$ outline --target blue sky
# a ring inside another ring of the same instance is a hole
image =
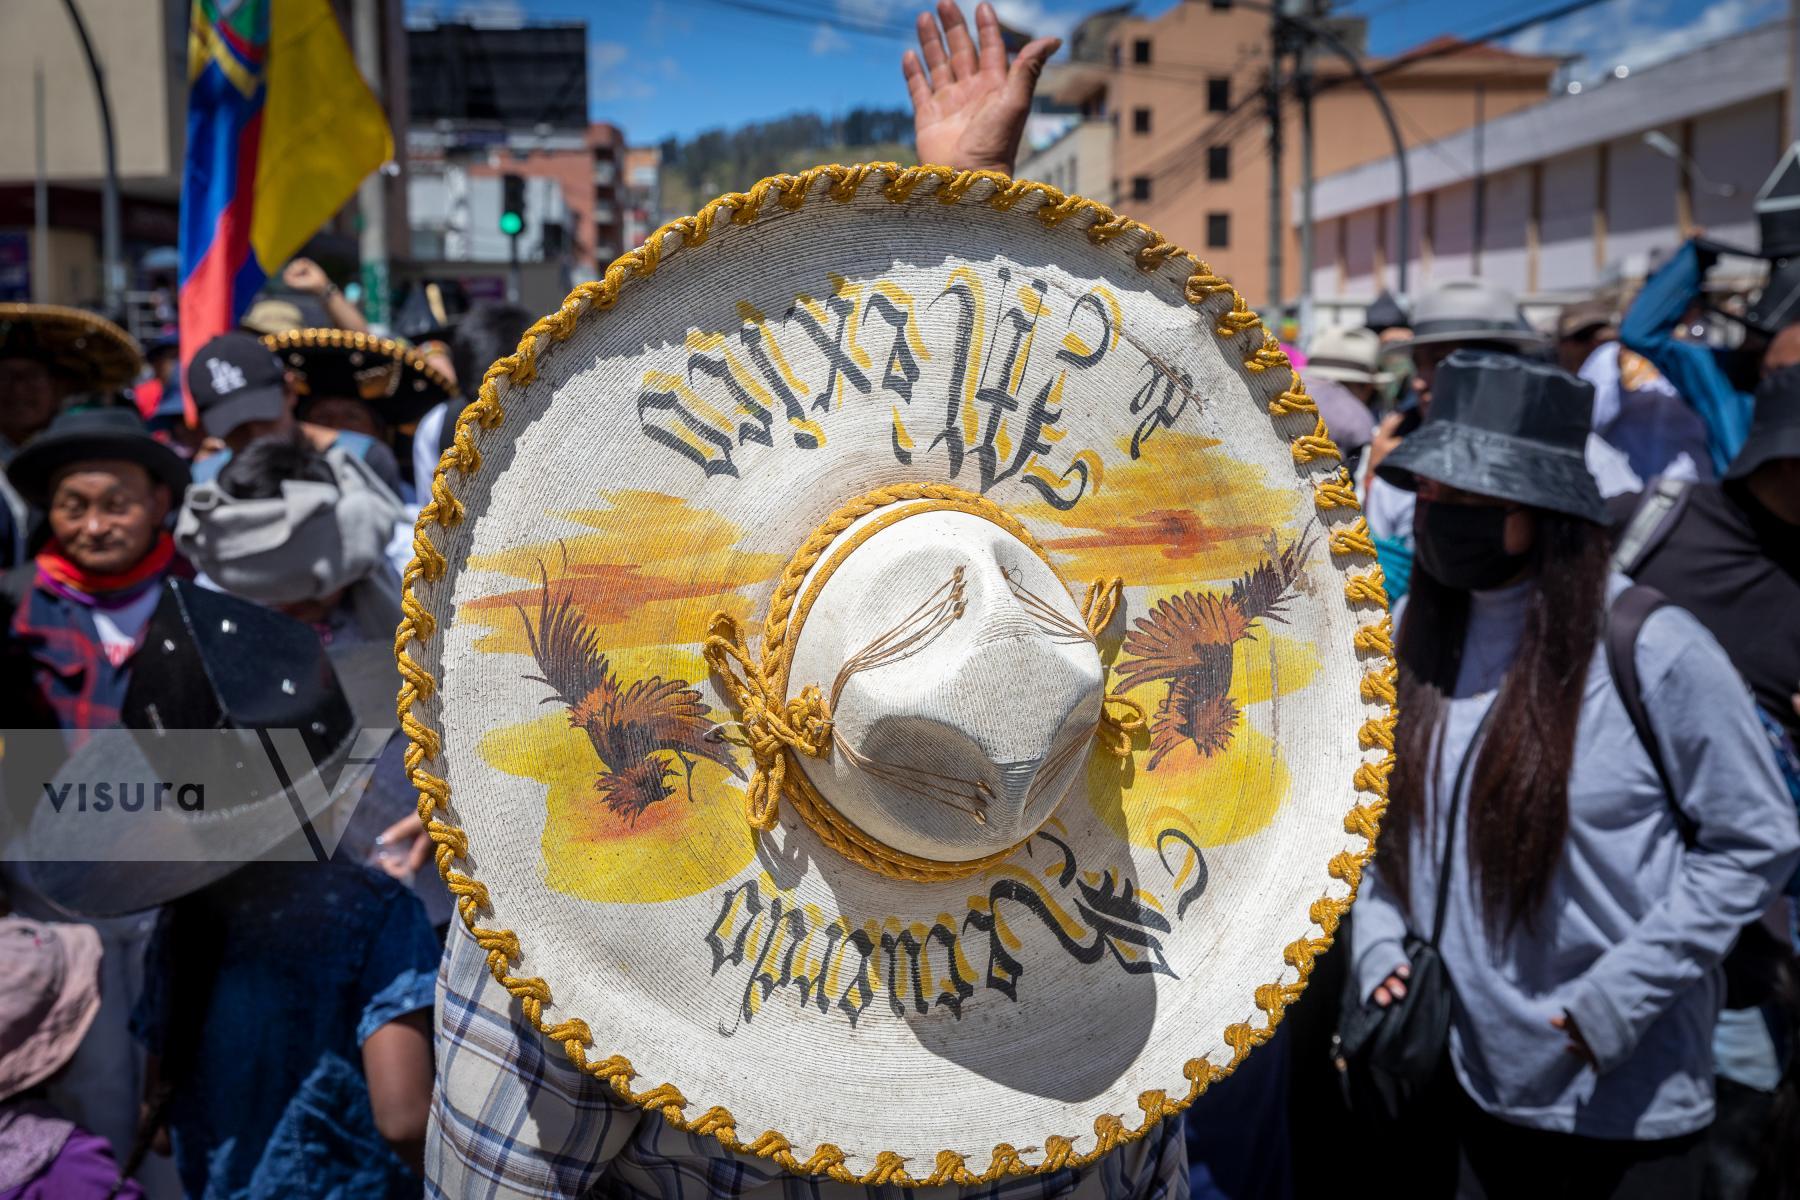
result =
[[[409,17],[507,23],[522,20],[585,20],[590,30],[590,115],[619,125],[635,144],[807,109],[835,113],[859,106],[899,106],[907,103],[899,69],[902,40],[851,32],[831,22],[788,22],[697,0],[406,0]],[[1572,70],[1577,77],[1599,75],[1620,64],[1636,68],[1782,15],[1786,0],[1610,0],[1520,34],[1511,43],[1520,50],[1584,55]],[[1396,52],[1443,33],[1473,34],[1561,5],[1551,0],[1342,0],[1337,9],[1369,17],[1369,49],[1378,54]],[[852,23],[904,27],[927,0],[766,0],[776,7],[817,13]],[[1062,33],[1089,11],[1108,6],[1107,0],[996,0],[1003,18],[1034,32]],[[1138,11],[1153,14],[1170,8],[1170,0],[1140,0]]]

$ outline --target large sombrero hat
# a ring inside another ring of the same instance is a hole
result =
[[[992,1179],[1086,1162],[1177,1112],[1267,1037],[1344,913],[1371,847],[1391,746],[1393,681],[1384,592],[1348,477],[1285,356],[1228,282],[1142,226],[1089,201],[994,174],[886,166],[830,167],[764,181],[664,228],[571,297],[488,372],[420,516],[400,651],[414,781],[438,806],[430,828],[463,916],[534,1024],[587,1070],[676,1125],[800,1172],[896,1184]]]
[[[40,360],[63,375],[78,390],[118,389],[134,381],[143,368],[143,361],[137,341],[113,322],[86,310],[56,305],[25,303],[0,303],[0,358],[21,357]]]
[[[411,427],[431,407],[457,393],[455,384],[422,354],[397,340],[343,329],[307,328],[266,335],[262,340],[297,378],[302,416],[311,399],[340,396],[365,402],[392,427]]]

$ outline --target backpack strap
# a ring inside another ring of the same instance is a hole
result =
[[[1619,535],[1612,561],[1613,569],[1628,576],[1633,575],[1650,555],[1666,540],[1683,515],[1691,492],[1691,481],[1658,477],[1644,494]]]
[[[1622,591],[1614,600],[1609,611],[1604,636],[1604,648],[1610,677],[1640,742],[1651,761],[1665,796],[1668,800],[1684,842],[1692,845],[1695,824],[1679,807],[1673,780],[1665,763],[1645,704],[1635,658],[1636,645],[1646,620],[1658,610],[1673,605],[1667,597],[1652,587],[1634,584]]]

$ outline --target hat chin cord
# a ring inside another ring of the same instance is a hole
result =
[[[936,882],[973,876],[1011,856],[1023,842],[969,861],[940,861],[909,854],[875,839],[842,815],[811,783],[792,755],[826,759],[835,748],[855,767],[913,795],[944,804],[985,825],[986,783],[876,760],[855,752],[835,731],[832,713],[846,683],[856,674],[896,663],[931,644],[965,614],[963,571],[960,566],[917,607],[846,660],[833,680],[829,698],[817,684],[806,684],[791,698],[786,691],[798,634],[830,575],[868,538],[907,517],[934,510],[958,511],[984,518],[1010,533],[1048,563],[1045,552],[1018,521],[986,498],[949,485],[914,482],[870,491],[837,508],[810,536],[780,576],[765,622],[760,657],[753,657],[735,618],[721,611],[712,615],[703,654],[738,716],[754,765],[746,796],[746,819],[753,830],[773,830],[783,796],[822,841],[847,859],[887,877],[913,882]],[[1123,579],[1095,580],[1079,605],[1084,624],[1079,627],[1009,574],[1008,584],[1029,615],[1057,640],[1096,642],[1122,605]],[[1146,726],[1143,706],[1119,694],[1106,694],[1092,735],[1102,750],[1124,759],[1132,754],[1134,734]],[[1078,738],[1040,767],[1039,781],[1055,777],[1087,742]],[[895,507],[836,544],[839,535],[864,516],[890,505]],[[817,564],[818,570],[802,596],[801,588]]]

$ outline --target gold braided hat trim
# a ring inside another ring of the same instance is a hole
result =
[[[968,1186],[1086,1166],[1180,1112],[1272,1035],[1286,1007],[1302,994],[1317,957],[1329,949],[1374,851],[1393,763],[1396,677],[1384,582],[1364,520],[1325,521],[1330,555],[1368,564],[1344,574],[1343,602],[1369,616],[1354,629],[1352,649],[1363,664],[1359,698],[1377,710],[1358,729],[1355,742],[1365,754],[1346,784],[1355,795],[1341,826],[1364,845],[1332,854],[1325,866],[1346,893],[1318,895],[1305,913],[1314,931],[1290,943],[1281,956],[1296,978],[1255,987],[1245,1002],[1265,1019],[1233,1021],[1222,1032],[1231,1056],[1221,1063],[1202,1056],[1186,1062],[1184,1091],[1147,1090],[1137,1098],[1143,1119],[1133,1127],[1110,1111],[1094,1117],[1091,1149],[1078,1151],[1067,1131],[1045,1134],[1035,1160],[1012,1144],[997,1144],[985,1165],[946,1148],[930,1160],[909,1159],[889,1149],[857,1148],[866,1168],[853,1171],[843,1148],[828,1142],[801,1148],[777,1130],[742,1129],[729,1109],[694,1102],[670,1081],[643,1081],[628,1057],[596,1048],[594,1032],[580,1017],[547,1020],[552,985],[528,971],[525,946],[512,930],[494,927],[488,887],[470,873],[468,834],[451,819],[441,734],[426,705],[438,693],[439,679],[427,665],[445,632],[427,597],[450,567],[436,540],[459,527],[466,515],[460,495],[478,475],[508,416],[505,395],[536,380],[541,356],[604,312],[672,255],[693,255],[721,223],[741,226],[829,201],[844,203],[872,190],[890,204],[964,204],[1013,213],[1099,246],[1120,242],[1120,253],[1144,273],[1181,272],[1187,303],[1210,319],[1214,335],[1250,380],[1266,375],[1280,382],[1267,411],[1299,466],[1333,464],[1306,478],[1321,517],[1360,509],[1353,484],[1304,386],[1277,342],[1227,279],[1143,225],[1085,198],[993,172],[878,164],[830,165],[762,180],[749,190],[720,197],[693,216],[669,222],[526,332],[516,353],[492,363],[473,402],[463,411],[416,523],[414,557],[406,572],[395,652],[402,681],[396,711],[410,741],[404,758],[440,873],[495,979],[515,997],[534,1028],[560,1046],[572,1064],[677,1129],[715,1138],[726,1150],[767,1159],[785,1171],[869,1186]],[[1089,596],[1083,612],[1090,614],[1106,598]]]
[[[96,313],[70,306],[19,302],[0,303],[0,357],[7,351],[48,358],[80,388],[118,388],[132,383],[145,366],[138,342],[120,326]]]
[[[431,362],[426,355],[397,339],[337,328],[300,328],[261,336],[261,341],[288,366],[304,369],[306,352],[326,352],[331,358],[348,358],[353,355],[370,356],[376,366],[386,366],[391,373],[377,389],[354,397],[378,405],[385,400],[403,401],[420,408],[460,394],[457,384]],[[410,376],[416,396],[407,395],[403,384]]]
[[[849,821],[817,790],[792,758],[796,753],[824,759],[834,745],[831,706],[818,685],[809,683],[791,698],[786,695],[798,635],[828,580],[849,555],[874,535],[920,512],[957,511],[989,520],[1025,545],[1054,571],[1054,564],[1030,532],[995,502],[953,485],[921,483],[875,489],[842,505],[827,518],[790,561],[778,581],[764,625],[761,659],[753,660],[735,620],[723,611],[712,615],[703,654],[740,715],[756,765],[746,795],[746,820],[754,830],[774,829],[779,799],[784,796],[815,834],[840,855],[873,871],[908,882],[931,882],[969,877],[1008,859],[1033,836],[986,856],[960,861],[938,861],[909,854],[881,842]],[[1145,725],[1142,705],[1121,695],[1105,696],[1094,734],[1104,750],[1122,758],[1130,755],[1132,734]],[[1095,642],[1119,608],[1124,583],[1117,577],[1092,583],[1081,606],[1087,624],[1078,633]],[[840,540],[838,536],[865,516],[880,514]]]

